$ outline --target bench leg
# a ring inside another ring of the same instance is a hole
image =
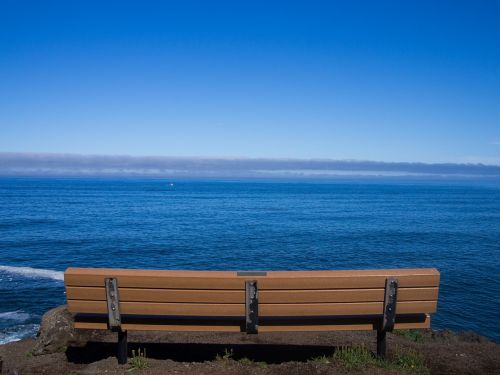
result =
[[[127,339],[127,331],[123,331],[121,330],[119,331],[118,332],[118,336],[117,355],[118,363],[121,364],[126,364],[127,362],[127,354],[128,350]]]
[[[386,355],[386,331],[381,330],[377,330],[377,356],[380,358],[385,359]]]

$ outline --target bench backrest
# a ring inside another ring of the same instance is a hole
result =
[[[153,270],[69,268],[65,273],[68,308],[70,312],[80,317],[74,325],[78,328],[105,328],[104,318],[107,313],[105,278],[112,277],[117,279],[121,314],[129,317],[128,329],[158,329],[201,330],[237,330],[241,328],[241,318],[245,316],[245,281],[254,279],[258,283],[260,331],[287,330],[310,330],[312,324],[317,330],[340,329],[373,329],[377,317],[383,313],[383,308],[386,278],[393,277],[398,280],[396,328],[416,328],[429,326],[429,314],[436,311],[440,275],[436,269],[407,269],[332,271],[276,271],[251,273],[227,271],[173,271]],[[144,316],[155,316],[156,320],[145,320]],[[314,319],[306,323],[302,318]],[[226,319],[213,320],[214,317]]]

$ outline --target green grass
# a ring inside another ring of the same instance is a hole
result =
[[[232,359],[233,354],[234,354],[232,349],[229,349],[229,351],[226,347],[224,350],[224,354],[223,355],[217,354],[215,358],[216,361],[228,362],[231,358]]]
[[[243,365],[249,365],[253,364],[253,361],[248,358],[244,357],[240,359],[239,358],[238,362]]]
[[[128,371],[141,370],[148,368],[149,366],[146,355],[146,349],[144,349],[141,353],[141,349],[139,348],[136,353],[134,349],[133,351],[132,349],[132,357],[129,362],[130,366],[131,366]]]
[[[365,346],[361,346],[341,347],[329,356],[324,355],[313,359],[310,361],[323,364],[337,364],[343,367],[348,371],[366,368],[384,368],[396,371],[403,371],[423,375],[429,375],[429,370],[425,364],[425,357],[414,349],[397,347],[392,359],[383,360],[377,357],[369,350]],[[215,360],[225,364],[232,359],[234,354],[232,349],[225,348],[223,354],[217,354]],[[243,365],[250,365],[254,364],[261,368],[267,368],[267,362],[255,362],[248,358],[244,357],[237,361]],[[145,360],[145,352],[143,357]]]
[[[262,362],[256,362],[257,366],[263,369],[268,367],[268,364],[266,362],[260,361]]]
[[[216,361],[221,362],[224,364],[228,364],[228,360],[229,361],[234,359],[234,353],[232,349],[229,349],[225,348],[223,354],[217,354],[215,358]],[[253,361],[253,360],[246,357],[241,357],[243,358],[237,359],[238,364],[239,363],[245,366],[255,365],[260,368],[267,368],[268,364],[265,362],[260,361],[258,362]]]
[[[420,343],[424,341],[424,337],[421,331],[417,330],[394,330],[396,331],[392,331],[397,335],[407,338],[412,341],[418,343]]]
[[[403,371],[415,373],[421,375],[428,375],[429,371],[425,364],[424,356],[413,349],[404,349],[397,348],[393,358],[389,360],[383,360],[373,355],[373,353],[363,346],[354,346],[352,347],[342,347],[337,350],[330,356],[324,356],[317,357],[312,360],[317,363],[328,364],[334,363],[340,365],[349,371],[365,368],[384,368],[399,371]]]
[[[325,355],[321,355],[323,356],[316,357],[312,359],[312,362],[319,363],[327,364],[332,363],[333,358]]]
[[[413,372],[420,374],[429,374],[429,370],[425,364],[425,360],[424,356],[420,353],[413,349],[409,349],[401,350],[398,348],[396,352],[392,361],[392,365],[399,369],[401,369]]]
[[[380,367],[380,360],[374,357],[372,353],[368,349],[363,346],[354,346],[352,347],[343,347],[335,351],[331,358],[332,358],[332,362],[338,363],[342,366],[349,370],[361,368],[366,367]]]
[[[263,369],[268,367],[268,365],[267,363],[262,361],[256,362],[246,357],[244,357],[240,359],[237,361],[241,364],[246,366],[255,365],[258,367]]]

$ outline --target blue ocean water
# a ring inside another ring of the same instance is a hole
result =
[[[82,179],[0,178],[0,343],[15,340],[35,333],[41,316],[46,310],[65,302],[62,273],[68,266],[85,267],[118,267],[164,269],[293,270],[437,267],[442,273],[441,290],[433,327],[460,331],[471,329],[500,343],[500,326],[498,322],[500,307],[500,185],[482,183],[349,181],[333,182],[263,182],[171,181],[155,179]]]

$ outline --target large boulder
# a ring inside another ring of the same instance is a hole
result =
[[[67,305],[63,305],[50,310],[43,315],[40,327],[32,354],[37,355],[49,354],[64,351],[70,346],[83,346],[89,341],[103,341],[110,332],[102,331],[81,329],[75,330],[72,316],[67,309]]]
[[[70,342],[74,341],[76,336],[73,324],[73,320],[71,315],[68,311],[66,305],[63,305],[50,310],[43,315],[35,346],[31,353],[34,355],[41,355],[64,351]]]

